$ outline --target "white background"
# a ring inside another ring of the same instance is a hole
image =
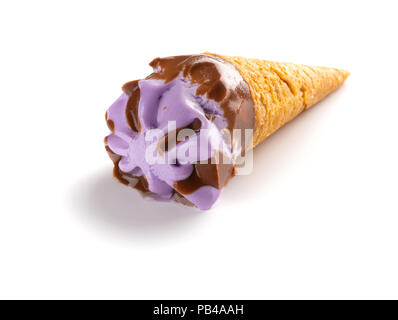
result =
[[[397,79],[398,66],[396,1],[176,1],[2,1],[0,5],[0,103],[1,107],[0,226],[0,298],[263,298],[398,298],[397,118],[398,114]],[[204,51],[343,68],[350,70],[352,75],[339,90],[280,130],[256,149],[253,175],[237,177],[231,181],[214,209],[203,212],[177,205],[144,201],[136,192],[116,182],[112,177],[112,165],[104,150],[103,138],[107,133],[104,117],[105,110],[120,95],[123,82],[146,76],[152,71],[148,64],[154,57],[193,53]]]

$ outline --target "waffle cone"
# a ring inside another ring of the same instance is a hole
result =
[[[210,53],[205,53],[212,55],[217,56],[231,63],[235,66],[249,86],[254,105],[255,123],[253,137],[253,147],[257,145],[282,126],[296,117],[298,114],[314,105],[342,85],[345,80],[348,76],[349,72],[339,69],[323,67],[314,67],[289,63],[280,63],[257,59],[244,58],[237,56],[226,56]]]

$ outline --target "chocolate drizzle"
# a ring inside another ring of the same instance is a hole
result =
[[[121,156],[113,152],[108,145],[108,141],[107,136],[104,141],[105,143],[105,148],[111,160],[113,161],[114,165],[113,173],[114,177],[118,179],[122,184],[132,187],[138,190],[144,194],[149,193],[148,184],[146,177],[144,175],[140,176],[135,176],[125,172],[121,171],[119,167],[119,163],[121,159]]]
[[[201,187],[201,186],[208,185],[212,186],[218,189],[220,189],[233,177],[234,173],[234,168],[233,164],[224,163],[221,159],[222,155],[219,153],[219,159],[216,164],[214,158],[213,160],[209,159],[207,163],[198,163],[194,164],[194,169],[191,175],[187,179],[175,182],[173,186],[179,193],[186,195],[192,193]]]
[[[113,121],[110,119],[108,119],[108,114],[106,111],[105,117],[107,125],[110,131],[114,134],[115,134],[115,126],[114,121]]]
[[[133,131],[137,132],[141,132],[141,126],[138,115],[138,109],[140,97],[140,90],[138,86],[138,80],[134,80],[125,84],[122,88],[123,90],[129,97],[126,107],[126,117],[128,124]]]
[[[167,83],[173,80],[180,74],[185,78],[190,80],[191,84],[199,84],[196,94],[205,96],[219,103],[224,112],[223,116],[226,118],[229,130],[238,129],[253,129],[254,125],[254,110],[249,87],[232,64],[216,56],[206,55],[201,55],[196,55],[176,56],[164,58],[156,58],[149,64],[157,71],[147,77],[147,79],[159,79],[163,80]],[[240,76],[237,79],[236,75]]]
[[[180,132],[185,129],[190,129],[194,133],[199,131],[201,127],[201,121],[197,118],[195,118],[193,122],[190,125],[176,129],[175,131],[169,132],[168,133],[164,135],[162,139],[160,139],[159,144],[161,153],[166,152],[182,141],[177,139]]]
[[[172,198],[175,202],[180,203],[187,206],[194,207],[196,206],[177,191],[174,191]]]
[[[180,74],[192,84],[198,85],[196,94],[218,102],[223,112],[223,116],[227,121],[227,127],[232,133],[232,129],[254,129],[254,110],[249,87],[232,64],[216,56],[201,54],[203,55],[188,55],[154,59],[150,64],[155,71],[145,79],[159,79],[167,83],[175,79]],[[217,164],[211,163],[210,158],[206,164],[200,163],[195,163],[191,176],[184,180],[178,181],[174,184],[175,192],[174,199],[181,201],[183,195],[191,194],[202,186],[208,185],[221,189],[233,176],[236,168],[231,164],[225,164],[221,161]],[[129,97],[126,108],[126,115],[127,123],[134,132],[141,132],[141,127],[138,114],[138,109],[140,98],[140,91],[137,80],[126,83],[122,89]],[[130,184],[129,179],[139,179],[135,187],[143,192],[149,192],[147,181],[144,176],[136,177],[120,171],[118,164],[121,157],[115,154],[106,146],[108,152],[115,165],[114,175],[124,184]],[[170,147],[168,139],[172,134],[177,135],[184,127],[164,136],[166,152]],[[200,130],[201,124],[195,121],[187,127],[195,131]],[[205,114],[210,121],[214,121],[214,115]],[[108,122],[110,129],[115,126]]]

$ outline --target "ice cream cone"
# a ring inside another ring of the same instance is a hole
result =
[[[105,140],[107,150],[114,162],[114,175],[123,183],[134,187],[148,196],[161,200],[173,200],[194,205],[203,210],[211,208],[228,182],[236,173],[240,157],[246,155],[246,151],[257,145],[282,126],[338,88],[348,76],[348,72],[337,69],[282,63],[205,53],[206,54],[167,57],[154,59],[150,64],[153,69],[152,73],[144,79],[131,81],[123,86],[123,93],[108,110],[106,118],[111,133]],[[166,142],[161,148],[158,143],[148,139],[155,131],[160,134],[160,141]],[[191,133],[178,141],[174,139],[178,132],[182,132],[191,128]],[[222,155],[222,161],[212,161],[217,155]],[[163,159],[166,154],[169,162],[156,161]],[[153,155],[155,149],[160,151]],[[232,134],[229,139],[227,133]]]
[[[289,63],[280,63],[257,59],[253,59],[236,56],[224,56],[206,52],[205,54],[216,56],[233,64],[240,73],[248,85],[254,105],[255,127],[254,125],[253,144],[254,147],[264,140],[270,135],[286,123],[290,121],[303,111],[314,105],[342,85],[345,80],[349,75],[348,71],[333,68],[321,67],[314,67]]]

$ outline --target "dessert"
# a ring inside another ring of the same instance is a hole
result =
[[[120,182],[138,189],[141,193],[159,200],[173,200],[205,210],[211,208],[228,182],[235,174],[239,159],[283,125],[339,87],[348,76],[348,72],[338,69],[308,66],[237,57],[228,57],[210,53],[204,54],[156,58],[150,64],[154,72],[144,79],[129,82],[124,85],[122,94],[107,111],[106,120],[111,133],[105,139],[106,150],[114,163],[114,175]]]

